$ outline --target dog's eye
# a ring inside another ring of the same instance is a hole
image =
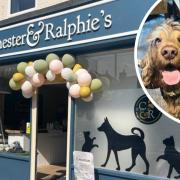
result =
[[[155,44],[156,45],[157,45],[162,41],[161,38],[156,38],[154,42]]]
[[[177,38],[178,42],[180,42],[180,37]]]

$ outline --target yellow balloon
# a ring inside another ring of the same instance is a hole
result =
[[[83,67],[79,64],[75,64],[74,68],[73,69],[73,70],[74,73]]]
[[[86,97],[90,96],[91,92],[90,88],[88,87],[80,87],[80,95],[82,98],[86,98]]]
[[[33,64],[32,60],[31,62],[30,60],[28,63],[29,66],[32,66]]]
[[[16,82],[18,82],[22,81],[25,77],[22,73],[15,73],[13,76],[13,80]]]

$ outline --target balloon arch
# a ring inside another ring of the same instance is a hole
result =
[[[35,92],[36,88],[40,87],[47,82],[66,82],[66,85],[69,90],[70,96],[74,98],[80,98],[87,102],[91,101],[93,98],[93,93],[102,90],[102,83],[100,79],[93,79],[87,70],[83,68],[80,64],[75,64],[75,58],[72,54],[67,54],[63,55],[62,59],[57,55],[53,53],[47,54],[46,60],[40,59],[33,62],[22,62],[17,65],[17,72],[13,74],[12,78],[10,79],[9,84],[12,90],[19,91],[17,90],[22,90],[22,93],[25,98],[31,98]]]

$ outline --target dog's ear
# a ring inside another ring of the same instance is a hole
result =
[[[90,134],[90,131],[85,131],[82,133],[86,134]]]
[[[142,75],[141,73],[142,80],[144,84],[145,87],[148,88],[150,87],[152,80],[153,72],[152,65],[151,60],[152,62],[150,52],[149,52],[145,55],[144,60],[143,58],[140,62],[139,60],[139,66],[142,70]]]
[[[174,137],[172,135],[170,138],[172,142],[172,146],[176,146],[175,145]]]
[[[151,48],[149,48],[148,51],[145,56],[140,62],[139,60],[139,67],[142,69],[141,76],[143,82],[145,87],[149,89],[159,88],[159,76],[157,72],[155,71],[153,61],[153,55],[152,55],[153,53]]]
[[[174,137],[172,136],[170,136],[170,139],[174,141]]]
[[[105,122],[109,120],[108,119],[106,116],[104,120]]]

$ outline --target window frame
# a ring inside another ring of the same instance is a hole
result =
[[[35,0],[35,6],[31,8],[24,10],[13,13],[11,13],[11,1],[13,0],[8,0],[8,17],[12,17],[20,15],[31,12],[37,9],[37,0]]]

